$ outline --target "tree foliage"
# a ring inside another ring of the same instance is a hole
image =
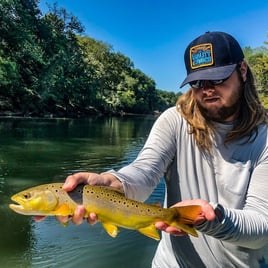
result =
[[[24,115],[35,115],[40,116],[50,114],[61,116],[80,116],[87,115],[95,111],[106,113],[128,112],[133,113],[150,113],[155,110],[161,110],[175,103],[174,96],[156,89],[155,81],[140,70],[135,68],[133,62],[126,56],[119,52],[114,52],[112,46],[84,35],[83,27],[76,17],[54,4],[46,14],[42,14],[38,8],[38,0],[2,0],[0,4],[0,93],[0,109],[2,113],[7,111]]]
[[[253,48],[249,47],[244,47],[244,52],[246,59],[255,75],[256,79],[256,85],[259,92],[262,93],[268,94],[268,49],[264,46],[253,49]],[[268,41],[263,43],[268,44]]]
[[[14,114],[42,116],[49,115],[76,117],[89,115],[93,112],[110,113],[151,113],[155,111],[162,111],[175,104],[179,94],[156,89],[155,81],[140,70],[135,68],[131,59],[120,52],[115,52],[110,44],[105,43],[85,35],[83,27],[77,18],[55,4],[51,6],[46,14],[42,14],[38,7],[39,0],[1,0],[0,5],[0,114],[10,113]],[[265,99],[268,93],[268,49],[263,46],[259,48],[246,47],[244,51],[247,59],[256,77],[257,87],[262,97],[264,103],[268,103]]]
[[[267,47],[263,46],[256,48],[252,48],[248,46],[244,48],[244,51],[245,57],[251,68],[255,76],[257,90],[258,90],[262,103],[268,110],[268,51]],[[267,46],[268,42],[267,41],[263,43]]]

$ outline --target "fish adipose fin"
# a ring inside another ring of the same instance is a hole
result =
[[[160,238],[158,231],[156,229],[154,224],[148,226],[147,227],[138,229],[138,231],[144,235],[154,239],[157,240],[161,239]]]
[[[119,228],[115,225],[109,223],[103,222],[102,223],[103,227],[106,231],[111,237],[115,238],[119,232]]]

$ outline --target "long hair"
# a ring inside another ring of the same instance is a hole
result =
[[[258,134],[258,126],[262,124],[267,124],[267,112],[261,103],[257,93],[253,75],[249,67],[248,66],[246,81],[243,82],[239,67],[239,64],[236,70],[238,72],[243,89],[240,104],[240,110],[238,118],[235,122],[233,127],[227,134],[225,138],[225,144],[227,144],[241,139],[248,136],[247,142],[250,142],[252,136]],[[194,135],[195,141],[198,147],[207,152],[211,152],[213,135],[213,123],[205,118],[200,111],[196,102],[193,92],[194,89],[191,88],[179,98],[176,104],[177,109],[189,124],[189,134]]]

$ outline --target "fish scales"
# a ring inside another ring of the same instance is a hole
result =
[[[146,204],[133,200],[128,199],[120,192],[114,191],[106,187],[102,186],[92,186],[86,185],[84,189],[83,198],[83,203],[87,211],[89,212],[93,211],[98,214],[98,218],[101,220],[108,221],[115,223],[119,226],[127,227],[131,228],[135,222],[137,228],[143,225],[148,222],[148,225],[152,220],[159,221],[165,219],[165,221],[169,221],[177,216],[177,212],[172,213],[168,210],[155,205],[150,205]]]
[[[111,237],[116,237],[119,231],[119,227],[136,230],[145,235],[154,239],[159,240],[160,238],[159,234],[155,227],[156,221],[162,221],[171,226],[177,227],[194,236],[197,236],[197,233],[193,226],[196,219],[201,211],[201,207],[196,205],[180,207],[164,208],[155,205],[142,203],[125,197],[124,193],[114,188],[105,186],[89,185],[79,185],[72,192],[67,192],[62,189],[63,183],[51,183],[30,188],[12,196],[11,199],[18,204],[10,204],[11,209],[18,213],[26,215],[63,216],[72,216],[78,204],[83,204],[86,210],[85,218],[92,212],[96,213],[104,228]]]

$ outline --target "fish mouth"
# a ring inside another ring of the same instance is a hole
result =
[[[20,201],[17,197],[16,199],[16,196],[12,196],[11,199],[15,204],[10,204],[9,207],[12,208],[16,208],[23,209],[24,207],[23,208],[23,203],[21,202]]]
[[[25,208],[23,205],[17,204],[9,204],[9,208],[13,210],[14,212],[24,215],[35,216],[39,216],[44,214],[39,211],[37,211]]]
[[[29,215],[24,213],[27,213],[28,210],[24,207],[23,202],[19,202],[22,201],[17,198],[13,196],[12,195],[11,199],[14,203],[13,204],[9,204],[9,208],[18,213],[27,215]]]
[[[19,197],[15,195],[11,197],[11,200],[16,204],[10,204],[9,206],[10,208],[15,210],[16,209],[24,209],[23,202],[20,201],[23,201],[19,199],[21,198],[17,198]]]
[[[18,204],[9,204],[9,208],[15,211],[16,212],[20,212],[24,210],[24,207],[22,205]]]

